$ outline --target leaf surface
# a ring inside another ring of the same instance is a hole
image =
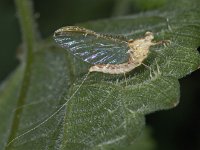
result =
[[[0,117],[6,122],[13,124],[17,124],[18,128],[14,131],[17,136],[23,135],[12,142],[7,149],[23,150],[24,149],[56,149],[75,150],[122,149],[129,145],[134,143],[144,129],[145,121],[145,115],[156,111],[175,107],[179,103],[180,92],[178,79],[185,76],[198,68],[200,64],[200,57],[197,49],[200,44],[200,10],[192,8],[186,8],[173,11],[161,10],[134,15],[80,24],[79,25],[97,32],[124,36],[128,39],[134,39],[142,37],[146,31],[153,31],[156,41],[165,40],[170,40],[171,44],[166,47],[162,46],[151,47],[149,56],[144,62],[147,66],[151,67],[151,71],[142,65],[126,75],[126,80],[122,74],[116,76],[99,73],[90,73],[81,87],[80,86],[90,65],[76,58],[65,50],[60,48],[51,40],[39,43],[38,50],[34,52],[32,60],[29,85],[25,91],[25,102],[16,107],[17,96],[10,97],[1,93],[8,92],[17,95],[17,83],[20,84],[20,78],[16,72],[13,81],[10,78],[11,85],[8,85],[9,89],[5,87],[1,92],[0,99]],[[5,143],[13,133],[9,133],[12,127],[1,124],[0,129],[2,137],[1,148],[5,150]],[[3,103],[7,103],[11,101],[12,98],[12,104],[9,109],[12,113],[19,109],[22,111],[17,120],[12,118],[11,114],[5,112]],[[62,109],[46,122],[37,128],[31,131],[34,127],[42,122],[62,106],[66,104]],[[75,91],[75,95],[71,97]]]

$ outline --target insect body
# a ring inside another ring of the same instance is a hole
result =
[[[146,32],[144,38],[133,40],[126,40],[125,38],[104,34],[100,34],[90,30],[84,28],[73,26],[67,26],[69,27],[64,27],[56,31],[54,35],[55,41],[60,45],[65,48],[70,50],[75,56],[77,56],[87,62],[95,64],[89,68],[89,72],[101,72],[111,74],[123,74],[129,72],[135,68],[141,65],[145,58],[147,58],[149,52],[149,48],[154,45],[163,43],[163,41],[157,42],[153,42],[154,37],[152,32]]]
[[[134,40],[130,40],[128,41],[128,45],[130,49],[126,52],[130,55],[129,56],[128,62],[127,62],[120,64],[103,64],[95,65],[91,67],[90,67],[89,71],[91,72],[95,71],[100,72],[112,74],[117,74],[126,73],[141,65],[143,61],[148,55],[149,50],[150,46],[157,44],[152,42],[153,38],[153,33],[149,32],[146,32],[145,37],[145,38]]]

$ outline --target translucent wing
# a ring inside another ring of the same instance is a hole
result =
[[[117,64],[125,62],[128,60],[128,56],[127,52],[129,48],[125,38],[124,38],[117,36],[113,36],[104,34],[100,34],[95,32],[94,31],[79,27],[73,26],[68,26],[58,29],[54,34],[54,38],[57,43],[62,47],[68,50],[74,55],[89,63],[94,64]]]

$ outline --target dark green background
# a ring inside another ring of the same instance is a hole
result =
[[[200,70],[199,70],[180,80],[181,88],[181,97],[180,104],[174,109],[166,111],[157,112],[147,116],[147,124],[152,127],[153,135],[158,144],[157,149],[162,150],[180,150],[187,149],[196,150],[200,149],[200,78]],[[157,0],[152,0],[149,6],[147,2],[145,6],[137,0],[129,3],[133,5],[126,5],[127,1],[121,2],[119,5],[119,0],[43,0],[35,0],[34,3],[35,11],[41,36],[43,38],[51,37],[54,31],[60,27],[67,25],[72,25],[80,22],[116,16],[120,14],[132,14],[142,10],[151,9],[158,7],[164,3],[164,0],[160,0],[159,3],[152,3]],[[16,53],[20,50],[21,38],[17,17],[13,0],[0,0],[0,83],[18,66],[19,62],[16,58]],[[126,9],[120,9],[123,4]],[[122,11],[115,11],[120,10]]]

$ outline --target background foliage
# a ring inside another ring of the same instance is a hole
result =
[[[156,113],[147,116],[147,124],[152,127],[152,133],[157,145],[157,149],[196,149],[200,148],[200,127],[200,118],[199,120],[200,113],[198,109],[200,105],[198,98],[200,89],[199,90],[200,77],[199,70],[180,80],[181,84],[181,97],[180,104],[175,109]],[[43,37],[48,37],[52,35],[55,30],[64,25],[70,25],[84,21],[110,17],[119,15],[137,13],[135,12],[148,10],[156,8],[167,2],[163,0],[158,1],[154,0],[148,3],[144,0],[140,1],[138,0],[131,2],[124,1],[123,3],[119,0],[103,0],[99,1],[85,0],[84,1],[80,0],[68,1],[64,0],[52,1],[43,0],[45,1],[34,0],[35,11],[40,13],[35,16],[39,16],[38,20],[42,38]],[[1,22],[0,27],[1,36],[0,39],[1,44],[0,57],[0,79],[2,80],[6,78],[13,69],[17,66],[16,51],[20,51],[20,34],[16,16],[14,4],[12,0],[1,0],[0,11]],[[189,4],[189,0],[187,1],[181,1],[180,6],[181,5]],[[173,1],[173,3],[179,3],[180,1]]]

